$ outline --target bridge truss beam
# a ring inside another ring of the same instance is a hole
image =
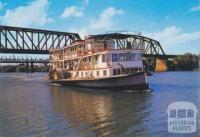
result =
[[[114,40],[116,44],[116,48],[119,49],[128,49],[132,48],[133,49],[142,50],[144,55],[152,56],[155,55],[165,55],[165,53],[160,43],[157,41],[153,39],[144,36],[138,35],[128,34],[110,33],[112,34],[93,35],[95,36],[92,36],[102,41],[106,39],[110,39]]]
[[[74,33],[70,33],[55,31],[44,30],[36,29],[24,28],[5,26],[0,26],[0,53],[11,53],[30,54],[48,54],[50,49],[54,49],[69,45],[74,41],[76,40],[80,40],[80,38],[78,34]]]

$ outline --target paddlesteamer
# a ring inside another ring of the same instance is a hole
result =
[[[131,41],[125,41],[126,48],[122,48],[120,49],[116,47],[116,43],[113,39],[107,38],[102,38],[98,35],[91,35],[82,40],[74,41],[71,45],[63,47],[58,49],[50,50],[50,61],[52,65],[52,69],[49,73],[49,77],[53,83],[55,83],[70,86],[85,88],[110,90],[115,89],[119,90],[122,89],[135,89],[144,90],[148,89],[147,75],[146,77],[143,64],[142,57],[142,53],[143,49],[135,49],[130,46]]]

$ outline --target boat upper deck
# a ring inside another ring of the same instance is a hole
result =
[[[126,47],[119,47],[119,41],[115,41],[114,39],[102,39],[95,36],[90,36],[85,39],[86,40],[81,40],[75,41],[70,45],[62,48],[50,50],[50,55],[56,56],[57,60],[65,60],[83,57],[87,56],[91,56],[99,54],[103,54],[107,52],[122,52],[135,51],[139,53],[140,53],[144,50],[142,49],[134,48],[129,45],[131,45],[131,41],[126,40],[122,41],[120,41],[120,43],[123,42],[125,46]]]

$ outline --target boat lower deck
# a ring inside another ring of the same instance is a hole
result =
[[[52,80],[53,83],[60,84],[68,86],[85,88],[92,89],[112,90],[130,89],[139,90],[144,90],[148,89],[147,79],[144,72],[137,72],[139,73],[134,73],[130,74],[117,76],[104,78],[92,79],[68,79]]]

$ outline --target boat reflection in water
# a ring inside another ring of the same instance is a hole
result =
[[[122,94],[118,92],[113,93],[113,92],[86,91],[86,90],[82,91],[74,89],[61,87],[57,86],[52,86],[50,94],[51,94],[52,108],[54,112],[64,117],[69,125],[68,129],[71,135],[78,136],[78,135],[89,136],[96,136],[119,135],[121,134],[126,135],[130,135],[130,133],[137,134],[137,131],[142,131],[142,135],[148,134],[147,129],[144,122],[145,118],[148,117],[149,113],[147,108],[151,105],[147,103],[148,98],[150,97],[150,93],[145,93],[142,96],[141,93],[126,93]]]

